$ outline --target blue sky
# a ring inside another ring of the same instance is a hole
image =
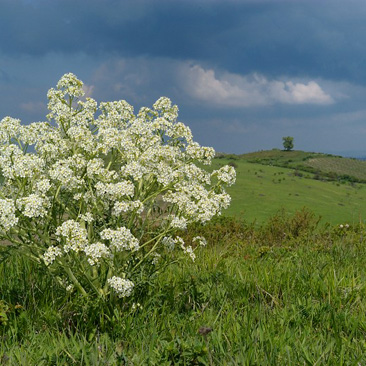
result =
[[[335,153],[348,156],[366,156],[366,0],[106,0],[0,0],[0,118],[8,115],[21,119],[25,123],[44,120],[47,113],[47,90],[54,86],[64,73],[73,71],[85,84],[88,95],[100,101],[125,99],[135,107],[150,106],[161,96],[168,96],[180,108],[180,120],[190,126],[197,141],[203,145],[213,146],[217,151],[240,153],[282,147],[282,136],[294,136],[295,149]]]

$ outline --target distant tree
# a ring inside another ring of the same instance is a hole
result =
[[[285,150],[288,151],[292,150],[294,146],[293,142],[294,138],[290,136],[285,137],[281,138],[283,139],[283,145]]]

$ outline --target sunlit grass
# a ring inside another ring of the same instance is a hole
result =
[[[195,227],[184,234],[188,237],[198,232],[210,238],[208,247],[198,249],[195,263],[187,258],[170,266],[156,278],[148,292],[133,300],[142,306],[117,313],[114,325],[103,329],[96,321],[98,313],[90,304],[79,304],[77,299],[70,298],[78,312],[72,313],[63,305],[66,294],[29,263],[15,257],[1,265],[0,289],[3,309],[7,306],[6,319],[0,317],[0,358],[5,365],[175,365],[349,365],[366,363],[366,274],[364,268],[366,250],[363,239],[365,232],[363,227],[316,229],[316,219],[303,212],[288,220],[282,213],[260,228],[228,219],[219,220],[205,227]],[[201,327],[213,328],[206,336],[198,333]],[[281,229],[286,234],[280,241]]]
[[[215,159],[213,163],[214,168],[230,163],[235,163],[237,174],[237,184],[227,189],[232,197],[232,202],[225,214],[238,216],[250,221],[264,222],[280,208],[285,208],[288,212],[292,213],[304,207],[311,209],[316,215],[321,216],[323,223],[339,224],[344,222],[355,223],[366,219],[366,184],[342,184],[331,181],[322,181],[311,179],[309,175],[290,169],[251,163],[241,159],[234,160],[228,159]]]

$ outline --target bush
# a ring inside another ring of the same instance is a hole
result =
[[[72,301],[79,295],[86,303],[95,301],[102,311],[113,314],[115,306],[120,306],[135,293],[143,293],[142,287],[157,270],[174,258],[174,247],[195,260],[194,247],[175,234],[191,223],[208,221],[229,205],[230,199],[224,187],[235,183],[235,171],[233,167],[225,166],[208,174],[195,163],[210,164],[215,153],[213,149],[194,142],[189,127],[177,121],[178,107],[162,96],[151,108],[142,107],[136,116],[132,106],[125,101],[99,103],[90,98],[83,99],[83,83],[70,73],[61,78],[56,87],[48,92],[48,122],[38,122],[23,126],[17,118],[5,117],[0,124],[0,167],[5,180],[1,189],[0,210],[0,239],[9,241],[10,245],[7,249],[31,259],[69,293]],[[195,246],[204,239],[192,237]]]
[[[267,245],[277,245],[285,243],[297,238],[312,235],[315,231],[320,221],[320,217],[316,217],[313,212],[304,207],[302,210],[295,212],[294,216],[289,216],[284,209],[280,210],[267,221],[259,230],[261,241],[267,241]]]

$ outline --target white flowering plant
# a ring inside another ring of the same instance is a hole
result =
[[[214,149],[194,143],[190,128],[177,120],[179,110],[167,97],[161,97],[151,109],[143,107],[135,116],[133,107],[124,100],[98,103],[91,98],[84,98],[83,83],[70,73],[62,76],[55,89],[49,89],[47,122],[36,122],[25,126],[17,119],[6,117],[0,121],[0,167],[4,180],[0,190],[0,239],[10,243],[9,248],[30,258],[45,268],[69,291],[74,291],[84,296],[109,301],[112,297],[116,302],[131,295],[139,282],[144,264],[156,266],[173,251],[180,251],[194,260],[196,246],[207,244],[204,238],[198,237],[188,244],[176,233],[194,222],[205,223],[230,205],[230,197],[224,189],[235,182],[235,169],[227,165],[210,173],[200,167],[204,164],[209,165],[214,155]]]

